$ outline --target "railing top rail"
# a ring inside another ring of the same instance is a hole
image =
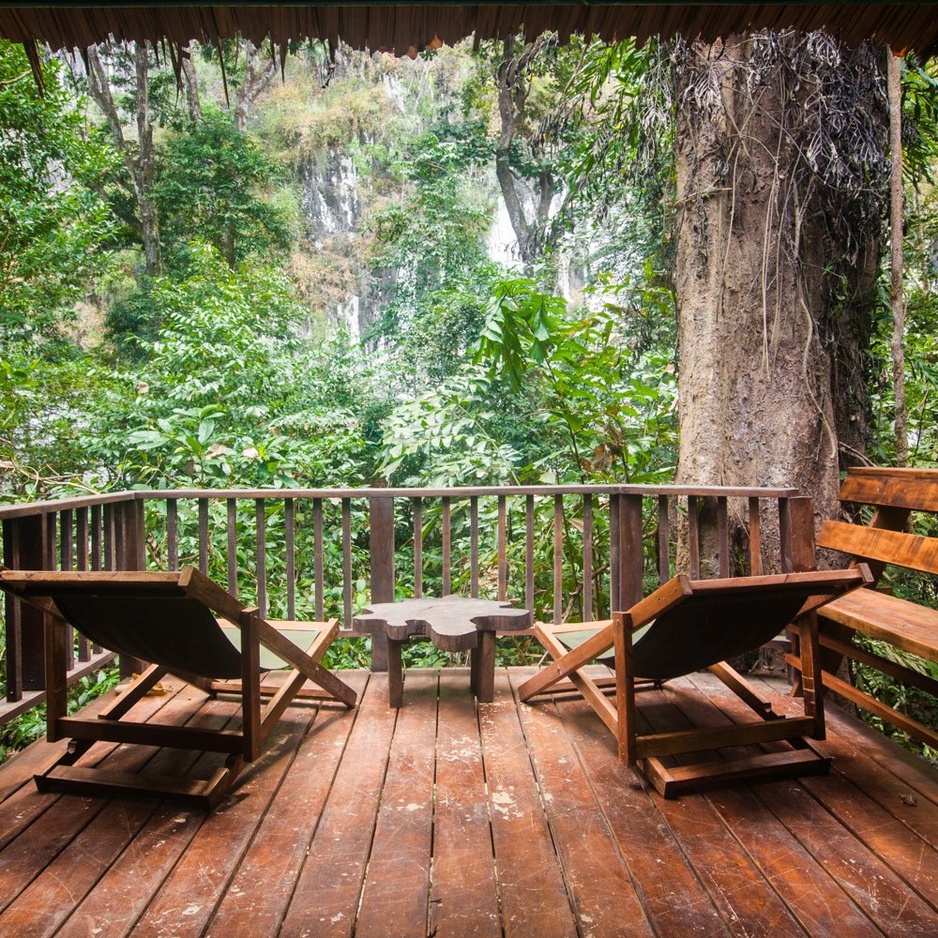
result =
[[[799,494],[795,488],[778,488],[711,486],[597,484],[593,485],[542,485],[457,487],[439,488],[404,487],[400,488],[379,487],[306,489],[206,489],[142,490],[135,493],[137,498],[248,498],[252,499],[273,498],[317,498],[328,499],[385,497],[404,498],[462,498],[505,495],[511,496],[538,495],[542,496],[595,494],[610,495],[733,497],[791,498]]]
[[[0,521],[5,520],[82,508],[99,505],[117,503],[136,500],[139,494],[135,491],[124,491],[111,493],[23,503],[19,504],[0,506]]]
[[[168,499],[335,499],[385,497],[400,498],[466,498],[488,496],[622,495],[757,498],[790,498],[798,495],[797,489],[757,487],[602,484],[571,485],[471,486],[445,488],[389,487],[336,488],[196,489],[137,490],[25,503],[0,507],[0,521],[131,500]]]

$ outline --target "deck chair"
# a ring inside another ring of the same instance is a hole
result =
[[[262,742],[297,695],[331,698],[350,708],[356,704],[356,692],[318,662],[339,630],[336,624],[266,621],[192,566],[177,572],[61,572],[0,570],[0,588],[46,612],[45,627],[48,740],[71,739],[67,752],[35,781],[40,790],[146,792],[183,798],[210,809],[216,806],[246,764],[260,756]],[[66,716],[66,658],[71,635],[68,624],[101,647],[151,663],[96,719]],[[170,672],[213,695],[223,690],[241,696],[241,730],[215,730],[121,719]],[[75,764],[96,740],[223,753],[227,760],[209,779],[201,780],[109,771]],[[283,682],[264,685],[262,672],[287,666],[293,669]]]
[[[850,570],[694,581],[683,575],[674,578],[624,612],[619,612],[607,623],[534,627],[538,638],[554,661],[518,688],[521,701],[571,685],[589,703],[617,739],[619,759],[641,770],[659,793],[666,797],[735,780],[789,777],[827,772],[830,764],[805,739],[823,739],[825,731],[815,609],[833,598],[871,581],[869,570],[861,565]],[[707,668],[759,715],[759,720],[725,726],[639,733],[636,688],[661,686],[664,681]],[[768,643],[792,623],[800,636],[803,683],[804,716],[781,717],[726,661]],[[723,748],[784,743],[740,758],[673,765],[674,758]],[[614,702],[583,668],[596,659],[614,668]]]

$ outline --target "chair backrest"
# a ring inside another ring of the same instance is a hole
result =
[[[636,637],[634,648],[635,674],[644,678],[666,680],[706,668],[721,661],[733,658],[760,647],[775,638],[796,616],[810,594],[810,590],[795,591],[765,588],[756,592],[738,591],[696,593],[686,598],[681,604],[659,616],[653,624]],[[692,587],[702,581],[691,581]]]
[[[868,571],[853,569],[709,580],[691,580],[680,575],[658,592],[663,593],[670,587],[673,599],[652,615],[642,616],[639,611],[644,603],[654,603],[652,596],[632,607],[638,622],[653,620],[650,625],[633,634],[634,673],[641,678],[665,680],[700,670],[759,648],[780,634],[807,606],[812,597],[831,597],[871,580]]]
[[[0,570],[0,582],[13,594],[27,600],[44,597],[52,600],[62,617],[90,640],[110,650],[164,666],[173,671],[213,678],[238,678],[241,674],[241,654],[217,623],[216,612],[232,619],[235,609],[245,608],[226,594],[225,610],[213,609],[204,596],[206,584],[220,590],[191,567],[177,573],[145,573],[121,574],[96,572],[50,573]]]

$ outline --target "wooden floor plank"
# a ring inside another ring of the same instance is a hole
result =
[[[42,938],[53,934],[74,909],[75,904],[89,892],[134,839],[155,810],[155,804],[142,801],[119,800],[107,804],[92,823],[88,824],[45,870],[0,916],[0,934],[15,936],[19,938]]]
[[[65,938],[146,935],[207,935],[211,938],[397,935],[605,938],[625,934],[839,938],[938,934],[938,771],[895,755],[895,746],[845,716],[833,715],[824,751],[835,758],[832,776],[723,789],[665,802],[616,760],[612,737],[582,702],[548,700],[520,706],[511,692],[532,669],[499,669],[494,702],[477,706],[460,671],[408,673],[408,694],[401,714],[388,709],[386,676],[346,675],[365,689],[360,711],[292,706],[266,753],[214,814],[129,796],[41,795],[26,781],[32,769],[0,767],[0,934]],[[641,697],[639,705],[663,729],[686,724],[688,717],[717,725],[739,715],[724,686],[704,673],[673,682],[670,690]],[[145,705],[183,714],[198,706],[196,719],[218,725],[232,714],[231,702],[175,695]],[[143,765],[146,749],[110,746],[105,760]],[[178,753],[161,749],[152,762],[187,770]],[[792,702],[776,696],[775,707],[785,710]]]
[[[387,674],[375,674],[369,682],[340,766],[282,926],[282,935],[313,935],[317,938],[347,938],[352,935],[369,855],[396,722],[396,711],[387,707],[388,687]]]
[[[207,935],[222,938],[249,938],[276,934],[296,887],[296,883],[336,776],[357,713],[336,707],[325,707],[317,715],[288,770],[208,928]],[[361,698],[365,690],[368,675],[364,672],[354,672],[344,678]]]
[[[701,794],[689,794],[674,800],[659,799],[655,803],[704,886],[710,894],[726,925],[734,935],[758,938],[774,938],[778,936],[803,936],[806,932],[771,882],[764,877],[758,865],[705,796]],[[642,695],[643,710],[665,715],[668,711],[659,705],[652,708],[643,706],[645,701],[666,696],[660,692],[651,692]],[[675,725],[686,728],[688,722],[676,713],[679,720]]]
[[[440,708],[436,739],[436,795],[435,799],[432,878],[428,935],[445,938],[501,938],[502,933],[485,776],[481,755],[481,744],[476,700],[468,689],[468,672],[460,669],[443,675],[440,686]],[[491,705],[479,703],[478,707],[483,710]]]
[[[4,844],[0,857],[0,910],[4,909],[37,878],[41,878],[56,862],[59,855],[107,807],[107,797],[84,797],[54,793],[40,793],[33,787],[24,787],[8,799],[0,809],[0,817],[10,809],[18,811],[17,823],[10,826],[23,831],[16,839]],[[96,744],[79,760],[81,764],[95,764],[103,758],[108,758],[109,764],[120,770],[135,771],[145,766],[154,756],[154,750],[143,747]],[[192,710],[182,691],[182,684],[176,683],[168,694],[142,700],[135,715],[142,719],[158,714],[167,720],[182,719],[192,715]],[[41,886],[32,893],[38,896],[38,907],[44,903]],[[22,827],[32,817],[32,823]]]
[[[387,780],[384,786],[355,931],[356,938],[384,938],[390,934],[404,938],[424,938],[428,933],[428,896],[433,838],[434,765],[439,676],[438,671],[407,670],[405,681],[405,706],[399,711],[389,758]]]
[[[706,796],[728,828],[750,856],[768,883],[772,885],[795,917],[809,934],[848,934],[856,937],[882,935],[881,931],[824,867],[748,787],[718,789]],[[704,728],[723,726],[728,722],[724,713],[694,684],[692,676],[666,686],[668,695],[689,723]],[[667,731],[676,728],[676,721],[655,725],[656,731]],[[751,720],[751,711],[745,716]]]
[[[43,870],[41,875],[0,915],[0,934],[43,936],[53,934],[82,900],[119,861],[126,848],[134,841],[160,804],[154,799],[112,798],[106,795],[94,798],[102,808],[66,848]],[[216,706],[199,707],[195,712],[184,690],[172,696],[158,711],[160,718],[214,730],[223,728],[230,720],[231,704],[223,707],[229,713],[219,712]],[[130,770],[144,766],[148,772],[166,772],[168,763],[175,762],[183,771],[198,760],[198,753],[185,753],[182,763],[166,750],[126,746],[118,749],[107,761]],[[52,811],[70,814],[71,797],[65,796]],[[117,935],[118,923],[107,921],[106,926],[110,935]],[[142,880],[142,867],[137,867],[137,884]],[[96,895],[106,894],[102,887]]]
[[[586,776],[554,705],[548,704],[535,707],[524,707],[521,711],[522,727],[534,754],[535,768],[545,802],[545,811],[563,864],[567,889],[573,901],[580,929],[585,932],[600,935],[627,934],[632,935],[653,934],[625,864],[592,795]],[[512,671],[511,678],[513,692],[521,684],[520,673]]]
[[[730,934],[707,891],[701,883],[659,808],[661,799],[644,789],[635,771],[617,761],[615,739],[599,722],[593,710],[583,700],[560,704],[557,708],[584,764],[595,798],[623,854],[649,920],[658,936],[722,936]]]
[[[696,877],[709,895],[723,922],[732,934],[748,938],[803,938],[805,933],[775,890],[762,876],[756,865],[703,796],[690,794],[676,800],[665,800],[649,792],[646,797],[651,798],[668,832],[693,868]],[[660,694],[656,691],[641,694],[640,706],[645,710],[659,710],[663,705],[654,702]],[[596,716],[594,723],[598,731],[611,736]],[[562,712],[567,702],[557,705]]]
[[[834,777],[841,783],[812,790],[816,796],[822,791],[841,792],[834,811],[875,850],[906,856],[903,875],[913,875],[921,870],[919,859],[923,839],[932,850],[938,849],[938,804],[922,794],[921,789],[928,788],[920,760],[906,772],[905,758],[912,755],[885,737],[879,737],[877,747],[871,747],[869,733],[859,736],[857,720],[829,705],[828,721],[830,728],[827,740],[818,743],[818,749],[833,759]],[[789,711],[799,704],[780,696],[776,708]],[[872,757],[877,750],[894,757],[886,761]],[[778,684],[766,686],[777,693]],[[872,800],[880,811],[868,805]]]
[[[836,760],[830,777],[804,778],[800,782],[758,787],[755,792],[826,867],[828,871],[887,934],[925,934],[938,928],[938,854],[917,835],[858,788],[846,780],[841,757],[844,743],[836,738],[820,746]],[[731,716],[740,716],[738,701],[713,676],[694,675],[693,682]],[[854,761],[856,771],[878,774],[883,770],[872,760]],[[924,801],[925,815],[936,810],[934,804]],[[894,810],[909,810],[897,797]],[[928,926],[924,932],[915,929]]]
[[[208,815],[130,934],[140,938],[199,936],[204,932],[288,767],[292,762],[317,708],[296,706],[288,709],[275,730],[268,736],[262,756],[243,770],[234,786],[216,810]]]
[[[565,886],[562,869],[544,812],[537,780],[506,671],[500,669],[495,674],[495,701],[480,708],[482,752],[491,805],[492,836],[496,858],[505,938],[524,938],[535,935],[545,938],[570,938],[577,935],[577,927]]]
[[[8,844],[61,797],[60,793],[38,793],[32,777],[35,771],[49,767],[63,750],[65,741],[51,744],[43,741],[15,755],[2,766],[3,799],[0,803],[0,851],[4,850]],[[173,706],[172,702],[184,686],[182,682],[176,681],[169,685],[167,693],[150,696],[139,702],[134,712],[135,718],[145,720],[155,715],[165,707]],[[116,744],[97,743],[82,758],[78,764],[93,765],[117,749]],[[113,701],[114,691],[97,699],[88,710],[89,715],[94,715]],[[142,764],[146,756],[136,758],[136,764]],[[185,711],[176,705],[180,714]]]

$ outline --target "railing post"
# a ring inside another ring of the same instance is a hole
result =
[[[394,601],[394,554],[395,550],[394,531],[394,497],[370,497],[369,504],[371,594],[371,600],[375,603],[390,602]],[[372,671],[388,671],[388,648],[386,635],[375,634],[372,638]]]
[[[37,608],[20,602],[7,594],[5,598],[7,692],[7,700],[13,703],[22,699],[23,691],[43,690],[45,686],[44,614]],[[3,520],[3,551],[4,563],[11,568],[24,570],[49,568],[49,554],[47,518],[43,514]]]
[[[634,495],[619,496],[615,499],[618,503],[618,579],[619,583],[617,592],[618,610],[611,611],[623,611],[628,609],[643,597],[643,574],[644,570],[643,549],[642,497]]]
[[[783,572],[801,572],[815,569],[815,540],[814,499],[808,496],[798,496],[779,500],[780,553]]]
[[[113,504],[114,518],[114,562],[116,570],[125,571],[145,570],[145,536],[144,503],[135,498]],[[140,673],[146,668],[148,663],[122,654],[119,659],[121,678],[128,678],[136,673]]]

